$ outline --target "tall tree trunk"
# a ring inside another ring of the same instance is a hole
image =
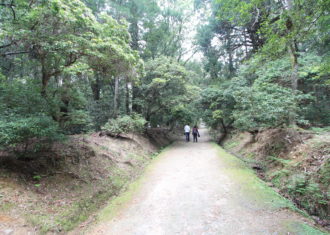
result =
[[[222,144],[223,140],[227,137],[228,131],[227,132],[227,127],[224,122],[225,121],[221,120],[221,125],[222,131],[220,136],[218,140],[218,143],[219,145]]]
[[[50,76],[46,73],[44,74],[43,72],[42,77],[42,82],[41,95],[42,97],[47,98],[47,88],[50,78]]]
[[[233,57],[232,40],[231,35],[231,31],[232,30],[228,29],[226,39],[226,49],[228,56],[228,64],[229,76],[232,77],[234,73]]]
[[[294,91],[296,91],[298,88],[298,67],[299,69],[298,60],[298,50],[297,46],[295,42],[291,42],[289,46],[289,51],[291,58],[292,73],[291,74],[291,86]]]
[[[130,23],[129,31],[131,35],[132,39],[131,40],[131,48],[134,50],[139,50],[139,43],[138,45],[139,39],[139,34],[138,17],[139,19],[138,12],[138,7],[135,2],[132,1],[130,8],[130,12],[132,16]]]
[[[126,86],[126,110],[128,115],[132,114],[133,104],[133,88],[132,83],[131,81],[127,81]]]
[[[119,84],[120,80],[119,76],[116,76],[115,79],[115,83],[114,98],[113,103],[114,101],[114,108],[113,106],[114,111],[113,114],[114,112],[114,117],[117,118],[119,113]]]
[[[231,48],[228,49],[229,59],[229,66],[228,64],[229,68],[229,73],[230,77],[232,77],[234,73],[233,58],[232,52]]]
[[[131,23],[130,28],[130,33],[132,38],[131,43],[131,48],[134,50],[139,50],[139,46],[138,42],[139,38],[138,34],[139,34],[138,22],[139,21],[135,20]]]
[[[295,42],[293,42],[288,46],[288,50],[290,54],[291,60],[292,71],[291,72],[291,87],[295,95],[297,93],[298,85],[298,71],[299,67],[298,60],[298,50],[297,46]],[[296,123],[296,114],[295,110],[291,110],[290,115],[290,125],[295,125]]]
[[[96,74],[96,81],[91,84],[91,88],[93,93],[94,100],[96,101],[100,100],[101,83],[100,79],[99,74]]]
[[[289,39],[288,47],[288,51],[290,55],[291,59],[291,64],[292,68],[291,75],[291,87],[294,93],[295,94],[296,94],[298,87],[298,70],[299,66],[298,59],[298,47],[296,42],[295,39]],[[290,15],[293,10],[294,12],[294,1],[292,0],[285,0],[285,7],[288,14],[286,22],[286,28],[288,35],[293,32],[294,28],[294,22],[292,19],[291,15]],[[295,126],[296,122],[296,115],[295,110],[291,110],[290,115],[290,124]]]
[[[47,91],[46,91],[49,81],[51,77],[51,76],[47,71],[46,66],[46,62],[44,58],[41,58],[41,69],[42,77],[42,81],[41,96],[45,98],[47,98]]]
[[[141,106],[140,106],[135,103],[133,103],[132,106],[132,111],[136,112],[137,113],[143,113],[143,110],[141,110]],[[138,88],[137,88],[133,86],[132,89],[132,97],[137,97],[138,95],[138,90],[139,92]]]
[[[62,95],[61,99],[62,103],[60,107],[60,115],[56,118],[58,118],[58,121],[61,127],[64,128],[66,122],[69,121],[69,105],[70,101],[69,96],[66,95],[68,94],[62,94]]]

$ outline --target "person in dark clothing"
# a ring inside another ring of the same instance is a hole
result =
[[[198,142],[198,137],[200,137],[199,130],[198,132],[198,127],[195,125],[192,130],[193,138],[193,142]]]

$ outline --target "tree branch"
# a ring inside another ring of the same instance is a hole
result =
[[[13,2],[14,0],[11,1],[11,6],[10,7],[12,11],[14,20],[16,20],[16,15],[15,11],[13,7],[14,7]]]
[[[14,8],[15,7],[17,6],[14,4],[14,0],[12,0],[11,3],[0,3],[0,6],[2,6],[10,8],[13,14],[13,17],[15,21],[16,19],[16,14]]]
[[[255,19],[254,23],[253,23],[251,28],[253,28],[258,21],[259,19],[260,12],[258,8],[256,6],[257,14],[257,15]]]
[[[275,17],[270,20],[270,24],[272,24],[279,20],[280,20],[280,15],[279,15]]]
[[[4,45],[2,45],[0,47],[0,49],[8,47],[12,45],[12,43]]]
[[[0,6],[9,7],[14,7],[17,6],[11,3],[10,4],[6,3],[0,3]]]
[[[16,52],[9,52],[0,54],[0,56],[6,57],[7,56],[21,54],[26,54],[30,52],[28,51],[20,51]]]
[[[183,65],[186,65],[187,62],[190,61],[191,57],[192,59],[193,57],[198,51],[197,49],[195,50],[194,50],[193,54],[187,59],[183,62]]]
[[[68,67],[75,63],[77,60],[78,59],[76,55],[75,57],[73,54],[70,54],[69,59],[65,65],[63,66]]]
[[[31,2],[30,0],[29,7],[30,8],[31,8],[35,1],[33,0]]]

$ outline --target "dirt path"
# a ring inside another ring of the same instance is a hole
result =
[[[101,222],[90,230],[86,234],[112,234],[116,235],[133,234],[149,235],[168,234],[265,234],[312,234],[322,234],[307,225],[307,219],[289,209],[290,203],[278,196],[273,190],[269,188],[254,175],[252,171],[243,166],[241,162],[224,152],[214,144],[208,141],[204,130],[200,143],[196,143],[179,141],[167,150],[151,167],[144,175],[142,184],[134,195],[117,214],[109,220]]]

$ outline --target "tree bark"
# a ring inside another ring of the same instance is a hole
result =
[[[138,37],[139,37],[138,34],[139,34],[138,21],[136,20],[137,21],[133,21],[130,26],[130,31],[132,38],[131,44],[131,48],[134,50],[139,50]]]
[[[96,74],[95,77],[96,77],[96,81],[91,84],[91,86],[93,93],[94,100],[96,101],[100,100],[101,83],[100,79],[99,74]]]
[[[298,87],[298,71],[299,67],[298,58],[298,47],[296,42],[295,39],[290,39],[290,40],[287,47],[288,47],[288,51],[290,55],[291,59],[291,64],[292,68],[291,75],[291,87],[294,93],[295,94],[296,94]],[[286,29],[288,34],[290,34],[294,29],[294,23],[290,15],[290,11],[294,11],[294,1],[292,0],[285,0],[285,7],[288,12],[288,17],[286,21]],[[295,110],[291,110],[290,113],[289,122],[290,120],[290,125],[294,125],[296,124],[295,115],[296,117]]]
[[[126,84],[126,110],[128,115],[132,114],[133,106],[133,86],[131,81],[128,81]]]
[[[119,113],[119,86],[120,80],[119,76],[116,76],[115,79],[115,83],[114,98],[113,102],[114,104],[114,108],[113,106],[114,112],[113,112],[114,114],[114,118],[117,118]]]
[[[299,66],[298,61],[298,50],[297,46],[295,42],[292,42],[289,46],[289,51],[291,58],[292,71],[291,76],[291,86],[294,91],[296,91],[298,88],[298,70]]]
[[[46,66],[46,62],[44,58],[41,58],[41,69],[42,77],[42,81],[41,96],[45,98],[47,98],[47,91],[46,91],[49,81],[51,77],[51,76],[47,71]]]
[[[220,145],[227,136],[228,133],[227,128],[223,120],[221,120],[221,124],[222,130],[221,134],[218,140],[218,144]]]
[[[226,49],[228,56],[228,66],[229,76],[232,77],[234,73],[235,68],[234,70],[233,59],[233,53],[232,42],[231,33],[231,29],[229,29],[227,30],[226,43]]]
[[[132,1],[130,9],[130,13],[132,14],[132,19],[130,22],[129,32],[130,32],[132,38],[131,43],[131,48],[134,50],[139,50],[139,43],[138,45],[139,39],[139,34],[138,17],[139,19],[138,12],[138,7],[134,1]]]
[[[292,42],[288,47],[289,52],[291,57],[291,64],[292,68],[291,75],[291,87],[295,95],[297,93],[298,85],[298,71],[299,67],[298,60],[298,49],[295,42]],[[289,119],[290,125],[295,125],[296,123],[296,114],[295,110],[291,110]]]

